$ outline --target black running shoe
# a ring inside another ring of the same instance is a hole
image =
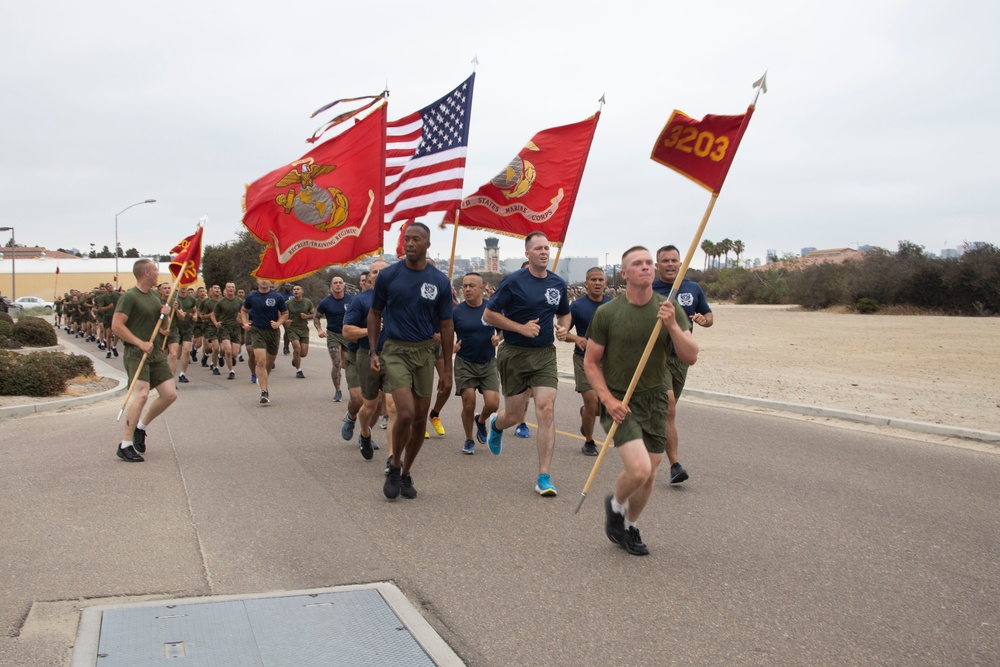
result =
[[[111,348],[113,356],[116,358],[119,356],[119,353],[116,346],[112,346],[112,348]]]
[[[140,455],[146,452],[146,436],[147,434],[145,429],[136,428],[133,437],[133,447]]]
[[[267,404],[270,402],[269,399],[269,395],[267,391],[261,391],[260,398],[260,403],[263,404]]]
[[[373,450],[371,438],[359,434],[359,447],[362,455],[365,460],[371,460],[373,457]]]
[[[679,462],[672,464],[670,470],[670,484],[678,484],[686,481],[689,477],[689,475]]]
[[[642,541],[638,528],[634,526],[627,529],[625,542],[623,546],[629,554],[640,556],[648,555],[649,551],[647,546]]]
[[[196,349],[192,349],[190,353],[191,359],[193,362],[197,362],[198,358],[197,351]]]
[[[106,354],[106,359],[110,359],[112,356],[112,352],[110,351],[109,350]]]
[[[627,533],[624,523],[625,519],[624,516],[614,511],[612,507],[612,503],[613,493],[607,495],[605,499],[605,508],[606,518],[605,527],[606,535],[611,542],[624,547]]]
[[[402,474],[400,478],[400,493],[404,498],[411,499],[416,498],[417,492],[412,483],[412,479],[410,474]]]
[[[395,499],[400,495],[401,475],[401,469],[396,467],[390,467],[389,474],[387,477],[383,487],[383,494],[389,499]]]
[[[388,477],[389,475],[393,459],[393,455],[389,455],[386,462],[385,469],[385,476]]]
[[[218,367],[212,367],[212,374],[217,376],[222,374]]]
[[[119,446],[116,451],[116,455],[121,459],[128,462],[140,462],[145,461],[143,457],[136,453],[133,446],[122,448]]]
[[[582,453],[587,456],[597,456],[599,452],[595,442],[592,440],[586,441],[582,447]]]
[[[182,374],[179,375],[178,380],[179,383],[189,383],[189,380],[186,375],[182,373]]]

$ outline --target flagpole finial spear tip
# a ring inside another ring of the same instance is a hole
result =
[[[473,65],[474,73],[479,63],[478,58],[478,54],[475,54],[473,60],[472,58],[471,64]]]
[[[209,219],[206,215],[204,215],[199,218],[199,226],[204,226],[208,223]]]
[[[599,110],[601,110],[606,102],[606,94],[602,93],[602,96],[598,99],[600,106]]]

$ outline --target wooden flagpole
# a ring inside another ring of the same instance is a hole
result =
[[[700,241],[719,194],[714,192],[690,246],[688,252],[671,288],[668,300],[674,299]],[[658,318],[646,345],[642,356],[634,373],[622,402],[623,406],[627,407],[658,338],[662,327],[662,323]],[[589,476],[581,493],[581,497],[573,513],[578,513],[596,476],[600,466],[618,427],[618,423],[614,422],[608,433]]]
[[[460,210],[456,210],[454,225],[453,237],[451,249],[451,254],[449,262],[449,271],[448,275],[449,283],[452,279],[454,270],[454,263],[457,241],[457,237],[459,225]]]
[[[122,415],[133,391],[140,372],[147,358],[148,353],[143,353],[120,409],[116,421],[120,421]],[[185,261],[173,283],[166,302],[169,304],[172,297],[180,281],[183,276],[187,266],[191,262]],[[166,316],[161,312],[158,320],[149,339],[151,345],[160,329],[160,324]]]
[[[553,266],[551,270],[554,274],[555,273],[558,266],[562,248],[561,244],[557,250],[557,253]]]

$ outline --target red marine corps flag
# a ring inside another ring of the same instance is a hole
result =
[[[193,284],[197,279],[202,253],[202,244],[203,226],[199,226],[196,233],[184,239],[169,251],[176,256],[169,265],[170,272],[175,278],[179,278],[179,285],[186,286]]]
[[[299,159],[275,170],[247,187],[243,223],[256,238],[266,245],[254,277],[282,282],[298,279],[332,264],[346,264],[381,251],[381,225],[384,194],[386,108],[385,104],[343,133],[324,142]]]
[[[565,237],[600,114],[596,112],[594,116],[577,123],[543,130],[534,136],[508,165],[488,183],[462,201],[459,225],[466,228],[482,229],[523,238],[535,231],[543,231],[552,245],[561,246]],[[452,216],[446,216],[445,223],[454,223]]]

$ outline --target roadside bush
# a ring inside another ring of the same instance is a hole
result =
[[[879,309],[878,303],[874,299],[866,298],[862,298],[857,301],[855,308],[858,313],[865,314],[869,314],[877,312]]]
[[[27,346],[40,347],[57,345],[57,337],[52,325],[40,318],[34,317],[22,317],[14,325],[12,331],[12,337]]]
[[[66,354],[59,352],[34,352],[22,356],[23,364],[44,366],[61,375],[65,381],[79,376],[89,376],[94,374],[93,360],[84,355]]]
[[[65,372],[58,364],[49,359],[43,358],[39,359],[36,355],[18,355],[10,353],[3,353],[4,357],[0,361],[0,395],[10,395],[40,397],[60,395],[65,389],[66,383]]]
[[[739,268],[731,268],[718,271],[705,272],[706,281],[701,283],[709,300],[723,300],[732,301],[738,304],[778,304],[785,303],[787,288],[784,275],[777,270],[755,271]]]
[[[849,303],[846,285],[846,278],[855,266],[853,262],[846,262],[842,264],[827,263],[817,264],[789,272],[787,277],[790,300],[805,308],[816,310]]]
[[[19,342],[5,335],[0,334],[0,349],[12,350],[15,349],[19,349],[23,346]]]
[[[0,311],[0,322],[5,322],[13,325],[14,321],[12,317],[6,312]]]
[[[0,318],[0,337],[10,337],[14,326],[12,321]]]

